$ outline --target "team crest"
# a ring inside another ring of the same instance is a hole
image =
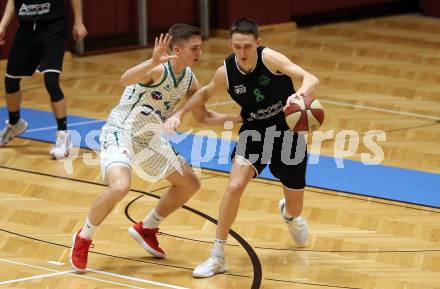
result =
[[[262,86],[267,86],[270,82],[271,79],[265,75],[260,75],[258,79],[258,84]]]
[[[155,100],[160,100],[162,99],[162,95],[161,92],[157,91],[153,91],[151,94],[151,97]]]
[[[242,84],[238,85],[236,85],[234,86],[234,90],[236,94],[242,94],[246,93],[246,87]]]

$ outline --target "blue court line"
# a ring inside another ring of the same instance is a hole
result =
[[[310,186],[391,200],[433,207],[440,208],[440,174],[426,172],[383,165],[365,165],[358,161],[344,159],[344,168],[337,168],[335,158],[319,155],[319,164],[309,164],[307,170],[307,184]],[[231,163],[228,151],[230,152],[235,143],[216,138],[197,135],[190,135],[182,141],[175,144],[176,149],[186,160],[191,160],[195,166],[218,171],[229,172],[231,168]],[[22,108],[21,113],[22,117],[29,122],[28,131],[21,135],[22,137],[41,141],[54,142],[56,130],[54,117],[51,112]],[[99,149],[98,140],[100,130],[105,121],[70,115],[68,117],[69,129],[77,131],[78,135],[74,139],[74,145],[86,148]],[[85,136],[95,129],[92,139],[94,144],[90,147],[85,144]],[[266,179],[275,180],[267,167],[259,177]],[[0,111],[0,119],[4,119],[8,116],[4,106]],[[221,143],[226,150],[220,152]],[[198,144],[198,149],[192,149],[194,144]],[[49,128],[44,130],[38,130],[42,128]]]

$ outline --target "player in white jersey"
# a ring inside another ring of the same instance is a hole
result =
[[[194,172],[184,159],[174,151],[170,143],[161,136],[161,129],[164,121],[172,114],[174,106],[180,99],[191,96],[197,90],[199,85],[190,68],[197,63],[201,54],[201,34],[198,28],[184,24],[175,24],[170,29],[168,34],[156,38],[152,58],[126,71],[121,77],[121,81],[126,87],[119,104],[115,106],[102,130],[101,139],[101,162],[102,174],[109,188],[99,195],[92,205],[83,228],[74,235],[70,261],[74,268],[86,270],[88,253],[96,227],[100,225],[113,208],[129,192],[131,180],[131,169],[135,170],[141,177],[151,181],[167,179],[172,185],[145,218],[129,229],[129,233],[146,251],[159,258],[165,258],[165,253],[159,246],[157,238],[158,228],[163,219],[180,207],[199,189],[200,183]],[[214,124],[222,124],[226,121],[241,121],[240,115],[230,116],[207,110],[205,106],[200,106],[193,114],[199,122]],[[168,47],[173,51],[172,55],[168,55]]]

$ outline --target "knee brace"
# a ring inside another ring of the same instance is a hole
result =
[[[11,78],[7,76],[5,78],[5,87],[6,93],[12,94],[10,93],[15,93],[20,90],[20,78]]]
[[[47,90],[50,96],[51,102],[57,102],[63,99],[64,95],[59,85],[59,73],[50,72],[46,72],[45,74],[44,72],[44,82]]]

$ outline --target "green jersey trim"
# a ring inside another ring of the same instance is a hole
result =
[[[138,99],[132,106],[130,110],[127,114],[123,121],[122,122],[122,123],[126,123],[125,122],[132,111],[139,102],[145,93],[145,92],[141,93],[140,92]]]
[[[168,71],[163,63],[164,69],[164,71],[163,76],[159,83],[155,84],[146,84],[138,83],[140,86],[148,88],[153,88],[159,86],[164,82],[167,77]]]
[[[192,85],[193,77],[193,73],[191,73],[189,84],[186,94],[187,96],[188,94],[188,93]]]
[[[174,85],[174,87],[177,87],[180,83],[181,81],[184,77],[186,73],[187,67],[185,67],[178,77],[175,76],[172,68],[171,63],[172,62],[168,61],[168,65],[169,67],[170,73],[172,77]]]

